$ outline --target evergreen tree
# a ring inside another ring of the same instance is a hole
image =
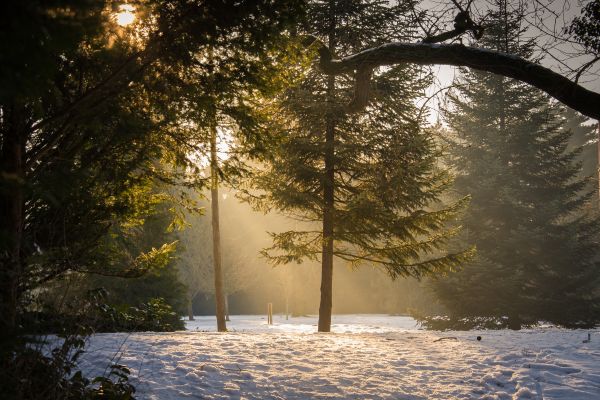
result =
[[[107,290],[106,302],[121,306],[137,306],[157,298],[161,298],[178,313],[183,314],[185,310],[185,287],[187,283],[179,280],[176,261],[182,250],[173,226],[173,216],[169,209],[175,205],[165,199],[161,204],[157,205],[155,210],[140,223],[127,232],[123,232],[116,236],[122,247],[122,252],[128,253],[128,257],[134,258],[141,254],[151,253],[163,248],[165,240],[171,242],[166,256],[160,257],[160,262],[155,262],[134,276],[116,276],[96,274],[84,274],[81,278],[81,285],[83,290],[102,288]]]
[[[444,115],[454,135],[449,141],[450,161],[458,174],[454,186],[458,196],[471,195],[472,201],[464,219],[464,241],[476,244],[478,257],[462,270],[436,282],[434,288],[440,300],[449,309],[452,319],[482,317],[518,329],[523,323],[530,324],[544,320],[567,326],[590,325],[599,320],[597,244],[594,239],[599,224],[582,216],[580,211],[592,194],[585,190],[588,181],[578,176],[581,166],[577,159],[580,149],[569,149],[570,132],[566,127],[563,108],[550,102],[545,94],[522,83],[486,73],[463,70],[454,91],[449,97],[450,106]],[[524,41],[521,25],[523,10],[508,10],[506,1],[498,0],[481,44],[493,49],[531,59],[534,45],[532,40]]]
[[[461,206],[461,201],[447,208],[434,208],[438,197],[450,183],[449,175],[436,167],[437,151],[430,132],[420,129],[425,120],[413,103],[430,81],[419,69],[412,66],[397,66],[389,69],[375,71],[375,95],[368,109],[359,115],[347,113],[344,107],[352,93],[352,81],[346,77],[324,76],[314,69],[307,72],[303,80],[288,92],[282,101],[279,116],[285,129],[281,132],[280,145],[266,167],[251,183],[251,187],[264,190],[263,195],[246,197],[265,210],[273,208],[299,221],[298,229],[272,234],[274,244],[263,252],[275,265],[321,258],[321,292],[318,331],[329,331],[331,323],[333,264],[334,256],[353,265],[371,265],[381,267],[393,278],[400,276],[419,276],[453,269],[468,255],[464,252],[443,255],[438,251],[452,232],[443,228],[445,223],[452,218]],[[305,32],[322,39],[339,57],[393,39],[404,39],[412,33],[408,19],[410,2],[401,1],[392,7],[387,1],[371,0],[333,1],[310,2]]]
[[[114,18],[119,3],[109,1],[49,1],[10,2],[0,17],[0,83],[0,231],[0,340],[4,333],[10,338],[27,294],[43,283],[57,278],[69,271],[94,272],[130,275],[144,270],[150,260],[164,258],[166,251],[140,254],[132,260],[121,257],[122,232],[130,229],[133,221],[140,223],[156,204],[148,192],[155,182],[182,183],[181,171],[192,164],[190,146],[199,139],[189,127],[187,113],[195,111],[191,105],[208,80],[218,71],[226,70],[233,82],[245,88],[257,83],[273,63],[269,50],[280,40],[282,31],[303,12],[301,1],[244,1],[200,2],[192,0],[136,2],[136,22],[126,27],[118,26]],[[206,63],[205,55],[214,52],[215,63]],[[186,81],[191,76],[196,80],[192,90]],[[239,104],[232,103],[230,109],[239,110]]]

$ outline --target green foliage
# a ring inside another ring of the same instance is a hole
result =
[[[140,331],[169,332],[186,329],[184,322],[162,298],[151,299],[151,300],[136,307],[123,307],[117,308],[104,304],[96,310],[96,315],[93,316],[95,323],[94,330],[97,332],[127,332]]]
[[[93,378],[90,383],[93,386],[80,398],[94,400],[98,399],[109,400],[125,400],[134,399],[135,388],[128,382],[130,371],[126,366],[118,364],[112,364],[110,367],[110,371],[108,377],[100,376]],[[84,383],[87,385],[88,381],[84,379]],[[79,378],[82,378],[79,371]]]
[[[64,300],[60,308],[50,304],[43,304],[41,311],[29,312],[23,315],[23,329],[29,334],[54,334],[73,335],[83,333],[152,331],[159,332],[167,332],[185,329],[185,325],[179,316],[163,298],[153,298],[147,301],[138,303],[134,306],[110,303],[110,294],[104,287],[88,291],[82,295]]]
[[[91,379],[84,377],[81,371],[77,369],[77,362],[84,350],[85,340],[79,336],[67,336],[57,348],[53,348],[48,356],[40,348],[25,347],[16,352],[6,361],[10,364],[4,364],[0,376],[0,388],[4,399],[53,400],[97,400],[101,399],[122,400],[134,399],[135,389],[129,381],[130,370],[123,365],[111,364],[107,375],[95,377]]]
[[[30,312],[22,317],[23,331],[28,335],[12,338],[12,342],[5,342],[0,352],[0,390],[5,399],[74,399],[113,399],[123,400],[132,399],[136,389],[129,383],[129,369],[123,365],[113,364],[106,367],[109,372],[105,375],[92,378],[85,377],[77,368],[78,359],[85,351],[86,338],[92,333],[106,326],[115,327],[115,314],[124,318],[125,314],[110,313],[111,308],[104,303],[106,293],[103,289],[87,292],[86,296],[71,302],[62,310],[50,309],[40,312]],[[160,300],[147,305],[142,311],[136,309],[136,314],[127,315],[130,328],[135,324],[131,321],[141,321],[147,326],[155,327],[159,324],[168,326],[170,316],[168,307]],[[57,334],[48,341],[40,335]],[[135,326],[145,326],[139,323]]]
[[[72,53],[84,37],[98,34],[106,20],[107,14],[101,14],[107,3],[103,1],[77,0],[73,1],[57,0],[35,0],[33,1],[13,1],[3,4],[3,11],[0,17],[0,88],[0,104],[6,104],[18,98],[22,99],[33,94],[40,96],[47,96],[48,82],[53,79],[62,65],[56,58],[59,54]]]
[[[262,253],[275,265],[316,259],[322,254],[324,233],[319,224],[331,207],[333,215],[333,254],[353,266],[371,265],[383,268],[393,279],[399,276],[421,276],[455,269],[471,254],[467,250],[445,255],[444,245],[455,232],[447,226],[464,206],[464,199],[444,209],[437,200],[451,182],[451,176],[437,165],[436,160],[440,153],[435,144],[433,131],[419,128],[426,121],[413,102],[430,82],[428,76],[414,66],[402,65],[375,71],[373,100],[361,115],[345,114],[343,105],[348,102],[353,90],[353,81],[346,77],[327,77],[312,69],[280,99],[277,122],[280,129],[276,147],[266,166],[259,167],[256,177],[250,181],[248,195],[244,197],[256,207],[265,211],[275,209],[298,221],[297,228],[284,232],[272,233],[273,245]],[[402,1],[393,6],[381,1],[314,1],[310,3],[305,32],[328,42],[331,49],[339,57],[394,39],[407,39],[413,28],[408,21],[410,3]],[[325,194],[327,184],[333,185],[333,206],[329,205]],[[333,142],[327,143],[326,132],[332,132]],[[333,183],[328,173],[328,164],[333,170]],[[328,156],[329,146],[333,146],[333,154]]]
[[[434,316],[418,314],[413,314],[412,316],[419,321],[420,326],[428,330],[434,330],[443,331],[447,330],[462,331],[470,330],[503,329],[511,328],[511,321],[507,316],[499,317],[484,317],[480,316],[456,318],[445,316]],[[531,323],[521,323],[521,327],[532,327],[535,325]]]
[[[450,105],[445,115],[451,130],[448,134],[449,162],[456,170],[455,190],[458,196],[472,195],[471,205],[463,220],[465,229],[460,243],[476,244],[478,257],[461,271],[434,283],[436,294],[449,311],[451,320],[457,322],[470,318],[475,325],[488,320],[493,324],[515,328],[542,320],[569,327],[588,327],[600,322],[597,236],[600,224],[582,211],[593,194],[590,190],[588,178],[582,178],[578,158],[581,150],[571,140],[572,132],[565,128],[564,108],[550,102],[547,96],[524,84],[500,77],[478,72],[463,71],[449,99]],[[491,14],[482,44],[493,49],[526,57],[532,56],[533,42],[522,40],[521,11],[506,12],[500,0],[497,4],[499,10]]]
[[[0,201],[3,211],[19,207],[24,209],[14,218],[23,218],[21,222],[10,226],[5,218],[0,218],[0,244],[3,280],[15,288],[0,288],[2,306],[13,307],[8,299],[16,292],[19,298],[70,271],[118,276],[138,276],[166,265],[176,245],[164,240],[144,249],[139,243],[139,229],[169,198],[183,207],[194,207],[185,196],[169,192],[168,185],[201,188],[205,181],[197,172],[198,147],[206,143],[206,136],[194,128],[202,126],[203,118],[191,118],[194,114],[203,115],[213,110],[203,94],[213,96],[219,84],[229,97],[222,102],[227,117],[245,126],[245,139],[258,142],[249,106],[258,87],[267,89],[277,57],[273,51],[281,42],[281,32],[302,14],[302,1],[227,1],[218,3],[190,1],[173,2],[156,0],[136,2],[136,23],[126,28],[117,26],[112,17],[119,3],[76,0],[46,2],[12,2],[2,17],[2,81],[0,134]],[[22,143],[23,152],[7,146],[14,142]],[[23,236],[13,231],[15,226],[24,226]],[[204,54],[214,54],[210,63],[205,63]],[[14,252],[10,246],[15,240],[20,251]],[[169,226],[178,225],[176,217]]]
[[[130,277],[145,275],[145,283],[161,292],[170,291],[174,294],[166,301],[150,299],[137,308],[84,306],[102,329],[150,329],[171,330],[181,328],[181,323],[170,307],[184,291],[170,266],[175,246],[161,230],[150,244],[146,223],[166,208],[176,209],[174,201],[182,207],[193,207],[189,199],[169,193],[168,186],[202,187],[204,183],[195,166],[197,145],[207,139],[193,129],[191,114],[213,111],[199,94],[216,91],[206,83],[237,85],[247,91],[239,98],[228,98],[228,117],[252,128],[246,104],[253,99],[253,85],[262,86],[275,58],[271,50],[280,43],[281,34],[302,12],[303,1],[230,1],[214,2],[150,0],[136,2],[136,24],[119,28],[112,17],[119,5],[118,1],[55,0],[45,1],[9,2],[0,17],[0,202],[0,349],[17,357],[30,355],[25,348],[5,347],[5,342],[22,334],[16,328],[25,309],[52,284],[63,278],[86,273],[102,274],[116,286],[113,276]],[[57,366],[52,384],[64,383],[65,393],[81,388],[74,398],[130,398],[133,392],[126,382],[126,370],[117,366],[110,382],[102,378],[94,381],[96,391],[85,389],[89,383],[76,373],[70,383],[67,372]],[[67,330],[79,326],[79,313],[72,317],[59,313],[59,321]],[[217,62],[205,63],[204,55],[213,53]],[[14,379],[27,379],[27,373],[19,369]],[[247,141],[258,140],[249,127]],[[49,365],[49,360],[36,360],[33,365]],[[8,368],[11,358],[2,358],[3,366]],[[177,217],[166,225],[177,226]]]
[[[175,233],[168,231],[173,218],[170,208],[175,207],[169,202],[156,202],[152,200],[152,204],[148,206],[150,214],[141,218],[139,213],[131,220],[112,227],[109,232],[100,239],[97,247],[90,250],[90,266],[77,272],[70,272],[63,276],[59,276],[45,283],[38,288],[32,298],[57,307],[67,298],[81,296],[88,290],[100,287],[106,288],[108,292],[107,302],[124,307],[148,302],[153,298],[161,297],[178,312],[185,311],[185,287],[178,279],[175,263],[177,257],[178,243],[175,239]],[[152,190],[144,191],[149,199],[159,197]]]
[[[185,311],[185,297],[187,281],[184,285],[178,278],[177,272],[172,264],[167,268],[157,272],[147,273],[142,276],[133,278],[108,277],[96,276],[85,279],[81,286],[91,288],[106,287],[109,293],[107,301],[120,307],[126,307],[147,302],[154,298],[160,297],[179,314]]]

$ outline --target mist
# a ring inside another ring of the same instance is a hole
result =
[[[250,205],[240,200],[233,189],[222,189],[220,195],[221,242],[225,284],[230,314],[266,314],[267,303],[272,303],[274,313],[296,316],[317,315],[319,306],[321,265],[317,260],[273,266],[260,253],[262,249],[271,246],[270,232],[279,232],[296,229],[301,223],[273,213],[265,214],[253,210]],[[435,311],[436,307],[427,287],[427,282],[409,278],[400,278],[393,281],[384,270],[365,265],[357,268],[342,260],[336,259],[334,263],[333,314],[365,313],[382,313],[396,315],[404,315],[412,312]],[[189,225],[180,235],[182,243],[178,256],[177,266],[184,277],[182,281],[193,294],[193,310],[195,315],[214,315],[214,275],[212,261],[212,241],[210,227],[210,206],[206,200],[201,200],[206,213],[202,215],[188,215],[187,221]]]

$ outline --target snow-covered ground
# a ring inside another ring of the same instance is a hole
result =
[[[380,315],[340,315],[333,318],[333,334],[316,334],[316,317],[290,318],[275,317],[275,325],[268,326],[263,316],[233,316],[228,326],[231,332],[223,334],[214,332],[215,318],[201,317],[187,325],[188,331],[169,333],[100,334],[93,335],[80,365],[88,374],[101,375],[110,361],[127,365],[132,370],[132,381],[137,387],[139,399],[416,399],[600,399],[600,331],[564,330],[552,328],[517,331],[434,332],[419,330],[412,318]],[[591,332],[591,342],[583,342]]]

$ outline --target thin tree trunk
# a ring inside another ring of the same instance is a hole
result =
[[[331,327],[332,297],[333,275],[333,230],[334,222],[333,218],[334,208],[334,147],[333,143],[334,139],[334,123],[330,120],[327,125],[326,133],[325,156],[324,206],[323,219],[322,268],[321,286],[320,290],[321,292],[318,327],[318,332],[329,332]]]
[[[217,328],[219,332],[227,332],[225,311],[226,307],[225,302],[224,283],[221,259],[220,233],[219,214],[218,170],[218,164],[216,144],[217,139],[216,114],[211,129],[211,200],[212,222],[213,246],[213,257],[216,307]]]
[[[190,321],[194,321],[193,306],[193,298],[191,295],[188,299],[187,309],[189,322]]]
[[[320,292],[321,292],[319,312],[318,329],[319,332],[330,332],[331,328],[332,301],[333,279],[333,245],[334,211],[334,172],[335,168],[334,161],[335,150],[334,146],[335,134],[335,127],[334,116],[330,113],[326,118],[325,146],[324,153],[325,175],[323,185],[323,199],[324,201],[322,227],[323,231],[322,252],[322,271]],[[330,32],[328,40],[328,45],[331,50],[335,49],[335,0],[330,0],[329,4],[331,21],[330,22]],[[335,76],[332,75],[328,77],[327,86],[327,91],[329,106],[332,107],[335,101]]]
[[[19,283],[22,273],[22,264],[21,253],[23,229],[24,202],[25,156],[25,137],[22,117],[14,107],[9,110],[4,109],[4,125],[0,158],[0,178],[3,182],[0,192],[0,290],[0,323],[1,335],[10,334],[16,325],[17,319],[18,291]]]

